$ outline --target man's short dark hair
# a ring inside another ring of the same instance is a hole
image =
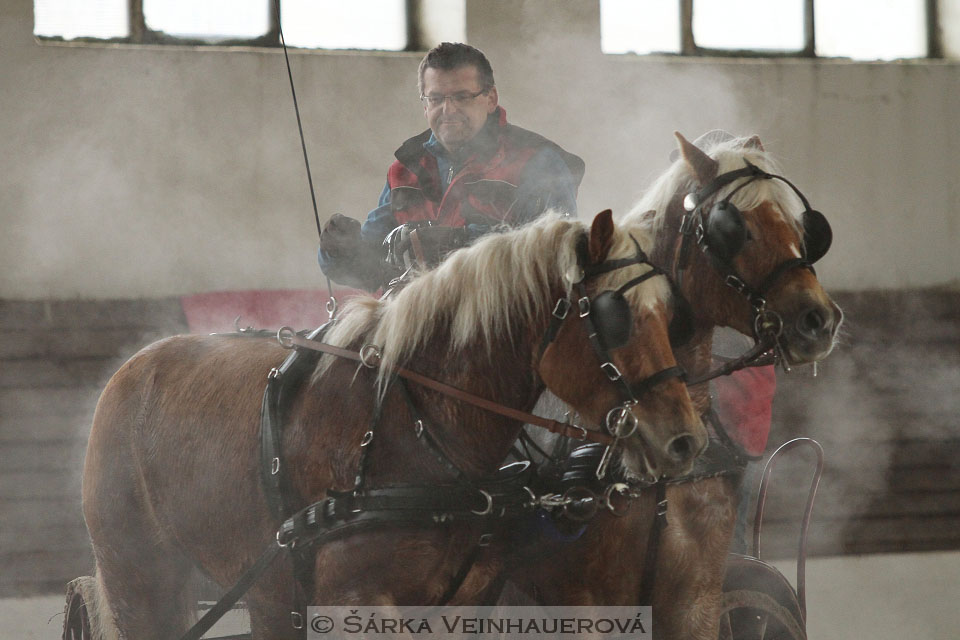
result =
[[[466,66],[474,66],[477,70],[482,90],[487,90],[495,86],[492,67],[483,53],[478,49],[467,44],[444,42],[429,51],[420,63],[418,73],[418,85],[421,95],[423,91],[424,73],[427,68],[432,68],[444,70],[452,70]]]

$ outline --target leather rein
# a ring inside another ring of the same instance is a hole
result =
[[[612,436],[599,432],[588,430],[578,425],[571,425],[506,406],[433,379],[417,372],[401,367],[396,367],[391,371],[399,376],[448,396],[502,416],[537,426],[562,436],[580,440],[587,440],[607,445],[612,444],[614,440]],[[343,348],[303,337],[297,334],[290,327],[282,327],[277,334],[277,339],[284,348],[299,347],[333,355],[342,358],[355,361],[370,369],[378,366],[380,357],[379,347],[367,343],[358,351]]]

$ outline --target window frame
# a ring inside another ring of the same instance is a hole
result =
[[[204,39],[169,35],[160,31],[155,31],[147,27],[143,9],[143,0],[128,0],[127,5],[129,20],[129,35],[125,37],[106,38],[82,37],[67,39],[57,36],[49,36],[33,35],[41,42],[61,42],[93,44],[170,45],[205,47],[250,47],[281,48],[279,17],[276,0],[262,0],[268,4],[268,29],[263,35],[253,38],[226,38],[213,41]],[[407,46],[403,49],[335,49],[287,46],[305,51],[364,51],[388,53],[396,53],[424,51],[422,20],[422,0],[405,0],[405,10],[407,14]]]
[[[763,50],[746,48],[742,49],[722,49],[703,47],[696,44],[693,29],[694,0],[678,0],[680,4],[680,27],[681,31],[680,50],[676,55],[687,57],[793,58],[833,59],[833,56],[821,56],[816,53],[816,38],[814,22],[814,0],[803,0],[804,12],[804,46],[798,50]],[[941,30],[939,24],[938,0],[925,0],[927,43],[926,56],[910,59],[942,59],[944,56]],[[662,54],[643,54],[647,55],[664,55]]]

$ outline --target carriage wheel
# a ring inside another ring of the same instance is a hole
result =
[[[85,586],[94,579],[86,576],[73,580],[68,584],[62,640],[94,640],[92,633],[87,607],[87,603],[84,597]]]
[[[791,610],[781,605],[771,596],[759,591],[747,590],[724,591],[721,611],[719,640],[807,640],[803,624]]]

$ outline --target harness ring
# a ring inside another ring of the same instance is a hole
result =
[[[622,512],[618,512],[611,501],[614,491],[615,491],[620,495],[629,495],[629,486],[624,483],[614,483],[609,485],[604,492],[603,499],[604,505],[614,516],[621,517],[625,515],[629,511],[631,503],[628,500],[626,508]]]
[[[478,491],[486,501],[486,505],[484,509],[480,511],[476,510],[470,510],[474,515],[482,516],[489,515],[493,510],[493,499],[492,495],[483,489],[479,489]]]
[[[366,343],[361,348],[359,352],[360,361],[365,366],[369,368],[376,368],[382,355],[380,347],[370,343]]]
[[[282,326],[277,332],[277,339],[281,346],[286,349],[290,349],[294,347],[293,339],[296,335],[296,332],[290,326]]]
[[[629,410],[629,405],[625,404],[609,410],[605,422],[608,433],[618,439],[630,437],[637,431],[639,424],[637,417]],[[630,429],[624,433],[622,431],[625,424]]]

